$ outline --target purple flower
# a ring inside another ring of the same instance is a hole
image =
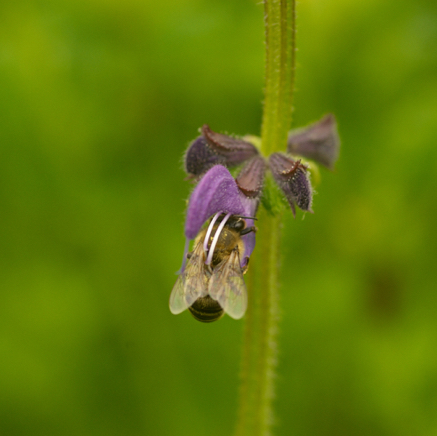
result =
[[[238,183],[224,165],[216,165],[207,171],[194,189],[189,201],[185,226],[186,242],[182,267],[178,278],[170,296],[170,311],[176,315],[187,308],[195,318],[203,322],[211,322],[219,319],[225,312],[236,320],[244,316],[247,306],[247,293],[243,275],[246,271],[250,256],[255,246],[255,228],[253,224],[259,201],[259,195],[266,166],[264,159],[259,156],[252,158],[237,178]],[[195,239],[193,251],[188,253],[189,241]],[[203,226],[210,219],[208,227]]]
[[[185,231],[186,240],[183,262],[178,279],[170,296],[170,310],[176,314],[188,308],[195,318],[201,321],[210,322],[220,318],[224,312],[237,319],[243,317],[247,304],[247,298],[243,275],[247,270],[249,259],[255,247],[255,228],[254,221],[262,193],[265,173],[269,170],[289,204],[294,215],[296,206],[305,211],[312,212],[312,189],[306,165],[291,156],[298,155],[312,159],[332,169],[338,154],[339,143],[334,115],[327,115],[319,121],[299,131],[291,132],[288,141],[287,154],[273,153],[267,161],[259,153],[255,145],[245,140],[214,132],[205,124],[201,130],[202,134],[191,143],[185,155],[185,169],[189,177],[198,181],[190,197],[186,214]],[[244,164],[235,179],[227,169]],[[191,240],[195,241],[192,252],[188,253]]]
[[[207,220],[219,213],[250,217],[255,217],[259,202],[259,195],[266,166],[264,159],[259,156],[248,162],[248,167],[253,169],[251,178],[245,176],[246,166],[242,171],[236,181],[225,166],[219,165],[213,166],[201,179],[193,191],[189,201],[185,226],[185,237],[192,241],[198,234]],[[255,246],[255,234],[252,232],[242,237],[246,250],[242,253],[241,266],[245,266]],[[247,219],[246,223],[249,228],[254,224],[252,219]]]

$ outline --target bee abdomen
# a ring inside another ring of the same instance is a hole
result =
[[[192,305],[189,310],[193,317],[199,321],[207,323],[215,321],[219,319],[224,315],[224,311],[218,302],[207,295],[206,297],[202,297],[197,299]]]

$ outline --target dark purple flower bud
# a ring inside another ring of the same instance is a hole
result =
[[[295,161],[292,158],[280,153],[273,153],[269,159],[270,168],[275,180],[283,192],[292,209],[294,216],[295,214],[295,204],[302,210],[312,212],[311,208],[312,196],[312,190],[307,171],[307,167],[302,164],[300,160]]]
[[[338,157],[340,144],[335,117],[333,114],[328,114],[318,121],[306,127],[290,132],[288,139],[288,145],[287,150],[290,154],[297,155],[314,160],[332,170],[334,168],[334,164]]]
[[[244,140],[234,138],[230,136],[213,132],[206,123],[201,130],[203,135],[195,139],[188,149],[185,158],[185,169],[187,173],[193,176],[199,176],[205,172],[214,165],[219,164],[230,167],[238,165],[251,158],[258,155],[258,151],[254,145]]]
[[[246,163],[236,179],[236,182],[240,190],[244,193],[246,197],[253,198],[259,198],[262,188],[263,184],[264,176],[267,166],[264,158],[260,156],[256,156]]]

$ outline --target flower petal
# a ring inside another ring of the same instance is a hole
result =
[[[334,168],[334,164],[338,157],[340,144],[335,117],[333,114],[328,114],[320,120],[306,127],[290,132],[288,139],[288,145],[287,150],[290,154],[297,155],[311,159],[323,165],[332,170]]]
[[[221,165],[216,165],[209,170],[201,179],[193,191],[189,201],[185,226],[185,234],[187,238],[194,239],[201,229],[203,225],[210,217],[218,212],[230,213],[234,215],[241,215],[246,212],[241,200],[242,196],[234,179],[227,169]]]
[[[312,190],[306,167],[300,163],[300,159],[296,161],[291,158],[280,153],[273,153],[269,159],[270,167],[275,180],[285,195],[292,209],[294,216],[295,214],[295,204],[302,210],[312,212],[311,208],[312,196]]]
[[[256,236],[255,232],[251,232],[241,237],[244,243],[245,250],[240,259],[240,263],[241,267],[245,267],[254,249],[256,242]],[[244,196],[245,195],[240,194],[244,209],[244,216],[255,217],[259,203],[258,199],[249,198]],[[254,220],[249,219],[245,219],[247,227],[251,227],[254,226]]]

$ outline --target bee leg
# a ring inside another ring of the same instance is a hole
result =
[[[189,259],[192,257],[193,252],[190,252],[186,254],[186,258]]]
[[[257,230],[258,229],[254,226],[249,227],[244,229],[240,232],[240,236],[242,236],[252,232],[256,232]]]

